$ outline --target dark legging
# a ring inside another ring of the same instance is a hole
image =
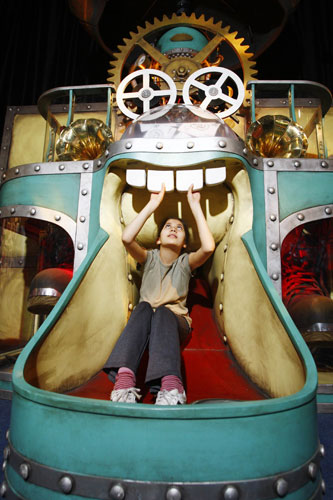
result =
[[[160,306],[154,311],[150,304],[146,302],[140,302],[133,311],[126,326],[118,340],[104,367],[105,371],[109,374],[109,378],[114,382],[117,371],[121,367],[127,367],[136,373],[146,346],[149,348],[149,357],[145,382],[158,390],[161,378],[167,375],[175,375],[182,380],[181,371],[181,365],[180,344],[190,332],[189,325],[184,317],[176,315],[168,307]]]

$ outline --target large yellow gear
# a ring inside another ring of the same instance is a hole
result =
[[[223,41],[227,42],[237,56],[242,69],[245,90],[248,81],[254,79],[257,72],[255,68],[255,61],[250,60],[253,54],[248,52],[249,46],[243,45],[244,39],[239,37],[236,31],[230,33],[230,26],[223,27],[221,22],[214,23],[213,18],[206,20],[203,15],[198,18],[192,13],[189,17],[184,13],[180,15],[173,14],[171,18],[164,16],[162,20],[155,19],[153,24],[146,22],[145,27],[137,27],[137,32],[130,32],[130,38],[123,39],[123,45],[118,46],[118,52],[113,54],[115,59],[110,62],[111,67],[108,71],[111,76],[107,79],[117,87],[124,77],[131,71],[126,64],[135,48],[139,47],[142,51],[140,57],[141,61],[137,61],[133,70],[147,67],[147,64],[153,64],[154,68],[165,72],[175,80],[178,92],[180,95],[184,83],[189,76],[199,69],[206,66],[206,59]],[[194,55],[178,56],[172,59],[163,54],[147,40],[153,35],[159,35],[176,26],[188,26],[213,35],[204,48]],[[249,91],[245,91],[245,106],[250,96]]]

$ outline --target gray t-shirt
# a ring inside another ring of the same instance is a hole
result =
[[[161,262],[159,249],[154,249],[148,251],[143,273],[142,282],[140,290],[140,302],[143,301],[149,302],[154,309],[163,304],[176,314],[184,316],[191,326],[191,320],[188,314],[186,303],[191,273],[188,254],[185,253],[181,255],[170,265],[166,265]]]

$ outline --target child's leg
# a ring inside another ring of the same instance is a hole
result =
[[[149,359],[146,376],[146,383],[152,386],[154,391],[158,390],[163,377],[168,376],[177,377],[172,379],[167,380],[169,385],[172,380],[179,388],[179,381],[182,385],[180,344],[180,333],[185,333],[181,330],[186,330],[187,334],[191,331],[185,319],[179,317],[166,307],[161,306],[156,309],[151,321],[151,330],[149,344]]]
[[[104,366],[104,371],[106,371],[111,381],[115,382],[116,375],[119,368],[124,367],[128,367],[135,375],[149,338],[151,323],[151,319],[153,314],[153,310],[148,302],[140,302],[135,308],[131,315],[127,324]]]

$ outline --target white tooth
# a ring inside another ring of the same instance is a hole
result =
[[[208,185],[216,185],[223,182],[226,178],[226,167],[219,167],[217,168],[207,168],[205,171],[205,183]]]
[[[203,169],[197,169],[195,170],[180,170],[176,172],[176,187],[178,191],[187,191],[191,184],[193,184],[195,190],[203,188]]]
[[[159,192],[162,187],[162,183],[164,183],[167,191],[174,191],[174,171],[168,171],[148,170],[147,187],[148,191],[155,192]]]
[[[136,187],[145,187],[146,185],[146,174],[145,170],[139,169],[127,169],[126,172],[126,182],[130,185]]]

